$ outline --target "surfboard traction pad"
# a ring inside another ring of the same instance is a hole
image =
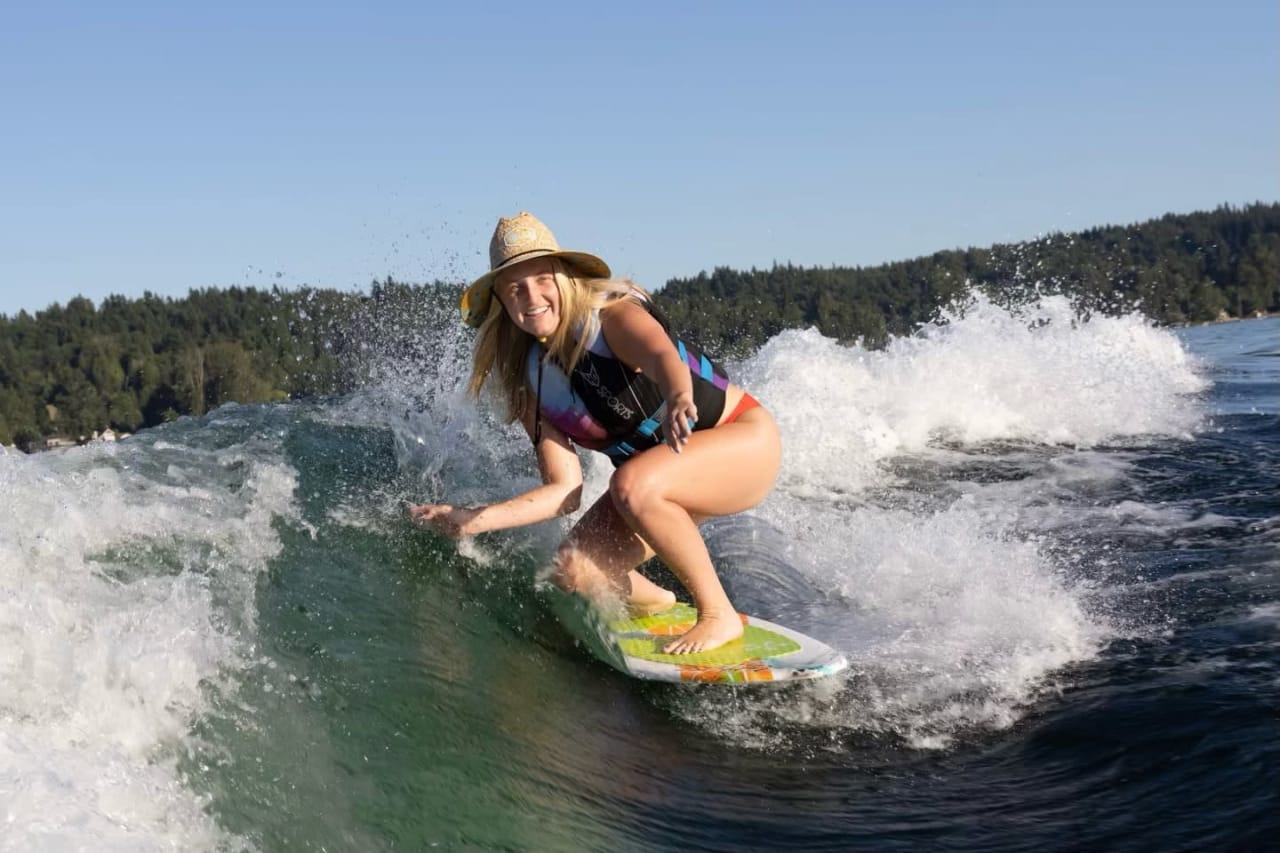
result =
[[[844,656],[822,643],[797,632],[755,617],[739,614],[744,626],[744,635],[739,639],[709,651],[675,655],[662,653],[661,649],[672,638],[686,633],[696,622],[697,612],[691,605],[682,602],[661,613],[611,622],[608,629],[624,658],[631,675],[646,679],[685,682],[720,683],[746,683],[812,679],[834,674],[848,666]]]

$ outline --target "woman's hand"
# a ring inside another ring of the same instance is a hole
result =
[[[674,392],[666,401],[667,409],[663,424],[663,434],[674,451],[679,454],[692,433],[698,417],[692,393],[687,391]]]
[[[479,508],[456,507],[446,504],[422,504],[409,506],[409,514],[412,520],[420,525],[427,526],[452,539],[457,540],[472,534],[467,525],[481,513]]]

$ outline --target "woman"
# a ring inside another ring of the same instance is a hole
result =
[[[411,518],[454,538],[535,523],[578,510],[583,478],[574,444],[607,453],[617,466],[607,491],[580,519],[555,555],[553,579],[561,588],[602,604],[621,593],[635,612],[660,612],[675,603],[675,594],[647,580],[635,567],[657,554],[687,588],[699,613],[695,626],[663,648],[669,654],[687,654],[715,648],[742,636],[743,626],[720,583],[697,525],[707,518],[741,512],[759,503],[771,490],[779,469],[781,450],[778,430],[772,416],[696,349],[674,337],[644,291],[627,281],[612,281],[607,263],[592,254],[561,250],[550,230],[529,213],[499,220],[490,247],[491,270],[471,284],[460,301],[465,323],[479,328],[470,387],[475,396],[492,376],[505,393],[509,420],[519,419],[532,439],[543,484],[514,498],[477,508],[428,503],[410,507]]]

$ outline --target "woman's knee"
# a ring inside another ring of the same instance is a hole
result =
[[[608,573],[614,561],[606,554],[591,547],[581,548],[569,542],[562,545],[553,558],[547,578],[564,592],[583,596],[593,600],[603,600],[617,595],[622,587],[627,569],[621,569],[621,576],[614,577]]]
[[[632,464],[620,467],[614,473],[610,481],[609,491],[615,506],[624,517],[635,518],[644,513],[646,507],[661,498],[661,483],[659,478],[649,473],[641,466]]]
[[[569,545],[563,545],[557,552],[552,560],[551,571],[547,578],[565,593],[576,593],[586,586],[586,575],[588,570],[586,562],[580,552],[575,548]]]

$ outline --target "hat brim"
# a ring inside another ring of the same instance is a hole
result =
[[[530,260],[548,257],[558,258],[572,266],[577,272],[589,278],[609,278],[612,274],[609,266],[600,258],[589,253],[564,250],[535,250],[509,259],[472,282],[463,292],[459,304],[463,320],[466,325],[476,328],[482,325],[489,312],[492,298],[492,286],[496,276],[504,270]]]

